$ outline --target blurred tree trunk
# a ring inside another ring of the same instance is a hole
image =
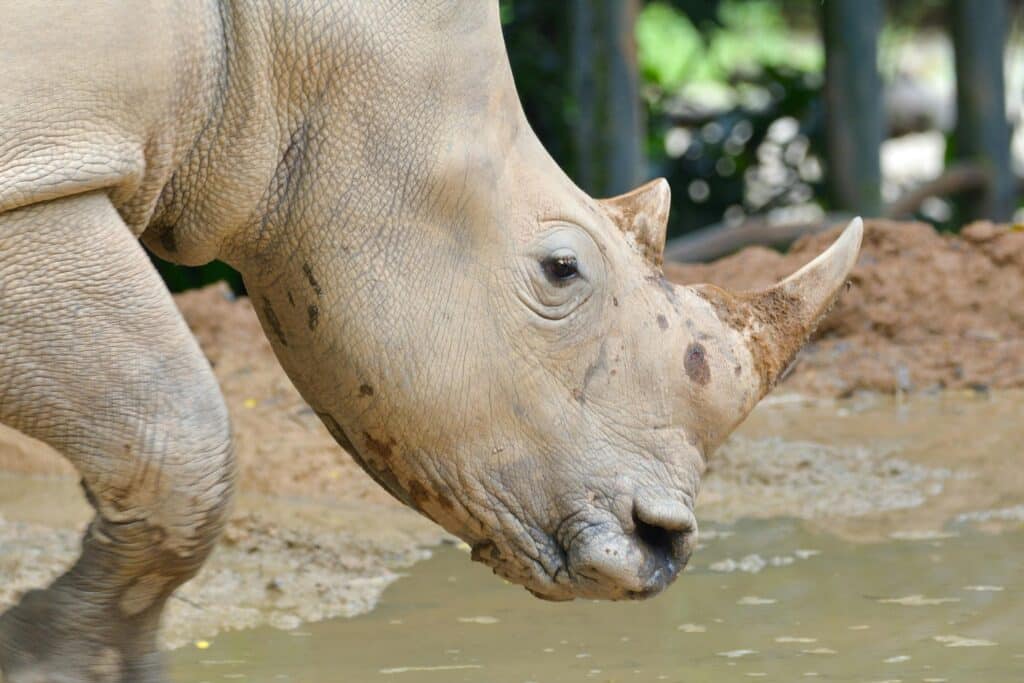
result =
[[[883,138],[883,101],[881,80],[877,67],[877,43],[883,17],[882,0],[824,0],[822,6],[822,21],[826,58],[825,94],[828,162],[827,177],[833,208],[848,210],[865,215],[878,215],[881,210],[881,191],[880,149]]]
[[[957,117],[955,151],[957,158],[980,166],[988,176],[987,190],[966,197],[961,207],[966,219],[983,218],[998,220],[1010,220],[1015,207],[1015,182],[1011,167],[1010,130],[1006,115],[1004,75],[1004,46],[1009,19],[1005,0],[953,0],[951,8],[952,33],[954,42],[957,85]]]
[[[573,128],[575,178],[583,189],[596,196],[609,196],[624,192],[640,184],[645,176],[644,148],[645,128],[641,106],[634,29],[639,0],[572,0],[570,16],[571,40],[572,92],[577,109]]]

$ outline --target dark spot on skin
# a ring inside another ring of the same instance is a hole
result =
[[[379,441],[367,432],[364,432],[363,435],[366,441],[368,449],[375,455],[384,460],[389,460],[392,456],[391,446],[385,442]]]
[[[313,274],[311,266],[307,263],[303,263],[302,269],[304,274],[306,277],[308,282],[318,297],[322,296],[322,289],[319,283]]]
[[[176,253],[178,248],[176,238],[176,234],[174,231],[173,227],[169,227],[161,233],[159,240],[162,248],[169,253]]]
[[[290,305],[294,307],[295,305],[295,301],[293,295],[291,291],[288,291],[287,294],[288,301]]]
[[[391,469],[386,466],[382,465],[371,467],[360,457],[353,456],[357,463],[374,481],[397,500],[405,505],[414,509],[418,509],[409,496],[402,488],[397,477]]]
[[[280,321],[277,317],[268,298],[263,298],[263,315],[275,336],[282,346],[288,346]]]
[[[685,353],[684,366],[688,377],[694,382],[702,386],[707,385],[710,380],[710,369],[707,362],[705,349],[700,343],[694,342],[689,345]]]
[[[619,302],[617,298],[615,297],[612,298],[613,304],[616,308],[617,307],[619,306]]]
[[[437,494],[437,499],[442,508],[448,511],[454,510],[454,505],[449,497],[443,494]]]
[[[740,376],[742,372],[742,368],[739,364],[734,367],[734,374],[738,377]]]
[[[422,511],[432,499],[430,492],[418,480],[412,480],[406,485],[409,492],[409,496],[415,508]]]
[[[308,320],[308,327],[312,332],[317,327],[319,320],[319,310],[317,305],[313,304],[308,306],[307,312]]]
[[[669,324],[667,318],[662,314],[657,314],[657,322],[660,329],[664,331],[668,330]]]
[[[404,493],[399,485],[398,480],[390,469],[383,465],[379,468],[369,466],[347,436],[340,424],[331,414],[323,412],[317,412],[316,414],[324,424],[335,441],[346,450],[357,464],[379,485],[400,502],[406,505],[412,506],[409,499]],[[380,443],[368,437],[368,444],[371,442],[380,447]],[[389,447],[385,446],[386,452],[390,455],[391,451]]]
[[[316,413],[316,417],[320,418],[331,435],[338,443],[366,473],[400,503],[414,507],[408,496],[402,492],[401,486],[398,485],[398,478],[386,467],[379,468],[370,467],[355,448],[345,431],[331,413]],[[378,441],[371,439],[368,435],[368,444],[372,442],[380,446]],[[383,446],[390,457],[391,449],[387,446]]]
[[[367,384],[363,384],[359,387],[359,391],[362,396],[368,397],[374,395],[374,391],[373,387]]]
[[[813,321],[802,320],[803,313],[800,299],[796,295],[777,289],[738,295],[734,295],[712,285],[704,285],[693,288],[695,292],[711,304],[721,321],[741,333],[747,333],[755,371],[761,380],[762,394],[772,389],[782,373],[792,362],[814,328]],[[752,322],[761,322],[761,329],[755,332],[750,329]]]
[[[502,556],[500,551],[493,541],[487,540],[473,546],[471,550],[471,560],[475,562],[500,561]]]

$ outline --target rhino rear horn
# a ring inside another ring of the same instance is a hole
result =
[[[663,178],[658,178],[624,194],[599,201],[599,203],[612,220],[635,244],[640,253],[653,265],[660,268],[662,264],[671,199],[671,192],[668,182]]]
[[[774,286],[762,290],[732,294],[711,285],[699,285],[695,289],[715,306],[722,321],[743,333],[761,380],[760,396],[771,390],[839,296],[858,258],[863,232],[863,221],[856,217],[830,248],[799,270]]]

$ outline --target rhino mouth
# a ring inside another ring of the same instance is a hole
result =
[[[663,507],[638,505],[623,523],[606,512],[592,510],[565,518],[552,534],[544,534],[542,540],[534,537],[531,549],[513,548],[500,541],[488,540],[475,544],[472,549],[472,558],[489,566],[499,576],[521,585],[538,598],[553,601],[560,601],[582,598],[614,600],[641,600],[657,595],[671,585],[688,563],[696,543],[697,525],[689,508],[673,505],[667,518]]]

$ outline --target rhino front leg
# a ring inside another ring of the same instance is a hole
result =
[[[211,549],[224,522],[234,480],[228,416],[213,373],[149,261],[104,194],[96,193],[47,202],[0,215],[0,420],[55,446],[76,466],[96,514],[85,535],[79,560],[48,588],[31,592],[0,619],[0,668],[8,683],[148,683],[165,680],[156,644],[160,615],[171,592],[198,570]]]

